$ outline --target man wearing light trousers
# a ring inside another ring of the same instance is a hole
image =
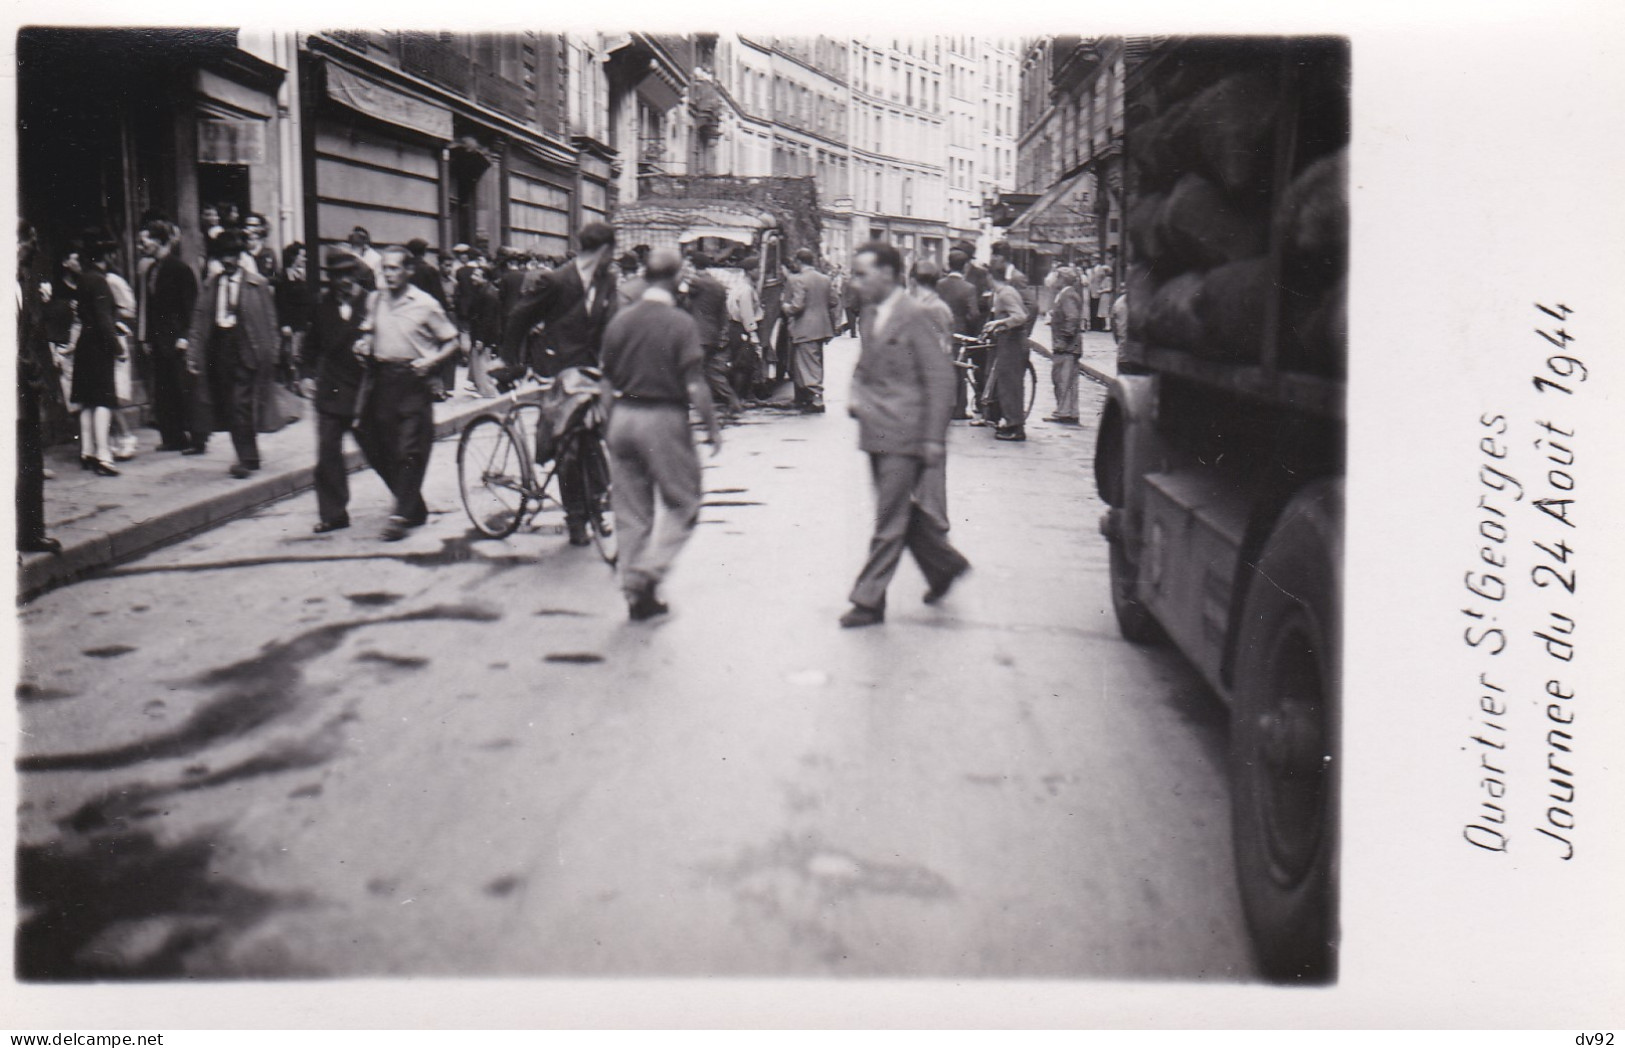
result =
[[[604,379],[613,397],[607,432],[615,526],[619,537],[618,571],[632,621],[643,621],[670,610],[658,596],[658,586],[696,525],[702,497],[701,469],[689,428],[689,406],[696,406],[706,426],[713,455],[720,450],[721,435],[704,372],[704,354],[694,319],[675,305],[676,286],[683,262],[675,250],[657,249],[650,253],[644,273],[648,286],[636,303],[619,311],[603,334]]]

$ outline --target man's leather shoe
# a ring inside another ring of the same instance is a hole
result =
[[[1011,441],[1018,442],[1027,440],[1024,430],[1018,429],[1011,429],[1007,430],[1000,430],[995,433],[995,439],[1002,441]]]
[[[206,446],[195,445],[184,447],[181,451],[181,455],[193,456],[205,454],[207,450]]]
[[[839,623],[842,628],[860,628],[882,623],[885,619],[883,610],[855,605],[840,618]]]
[[[1049,415],[1044,417],[1043,421],[1051,423],[1066,424],[1077,424],[1080,419],[1076,416]]]
[[[313,528],[313,533],[318,535],[348,528],[350,524],[348,517],[340,519],[320,522]]]
[[[185,452],[188,445],[164,442],[156,446],[155,451],[162,452]]]
[[[19,541],[18,548],[19,552],[61,554],[63,548],[59,540],[48,537],[40,537],[35,539]]]
[[[668,612],[670,607],[655,597],[652,589],[640,593],[629,605],[629,616],[632,621],[645,621],[649,619]]]
[[[96,459],[91,468],[96,475],[106,477],[113,477],[122,476],[121,472],[111,464]]]
[[[803,413],[812,414],[822,414],[826,413],[826,407],[822,404],[809,404],[803,406],[801,409]]]
[[[391,515],[380,533],[380,539],[387,542],[398,541],[405,538],[410,527],[411,526],[405,518],[397,515]]]
[[[588,533],[588,529],[584,523],[572,522],[568,524],[569,545],[574,546],[586,546],[591,544],[591,539]]]
[[[260,467],[256,466],[251,466],[240,463],[235,463],[228,470],[230,476],[237,479],[246,479]]]
[[[933,605],[945,598],[957,580],[964,576],[971,569],[968,561],[945,579],[930,586],[923,598],[924,604]]]

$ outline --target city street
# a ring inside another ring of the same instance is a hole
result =
[[[307,493],[42,597],[21,609],[26,646],[20,704],[19,976],[33,979],[499,975],[1087,977],[1237,981],[1254,977],[1230,859],[1225,712],[1176,653],[1123,643],[1113,620],[1091,465],[1102,387],[1083,380],[1083,426],[1050,425],[1047,360],[1027,444],[994,443],[990,431],[953,424],[949,464],[953,539],[975,568],[939,607],[921,605],[924,582],[910,561],[897,574],[884,626],[845,632],[835,625],[869,539],[871,494],[843,397],[857,343],[840,338],[829,347],[829,414],[751,413],[707,464],[703,520],[666,588],[672,615],[631,625],[609,570],[592,550],[568,547],[556,511],[503,543],[472,539],[456,490],[454,439],[438,443],[427,489],[431,521],[394,546],[376,539],[389,507],[377,477],[355,474],[351,530],[313,537],[314,497]]]

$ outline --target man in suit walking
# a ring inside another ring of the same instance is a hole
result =
[[[638,622],[666,612],[669,608],[659,599],[657,588],[696,524],[702,497],[701,469],[689,428],[689,407],[697,408],[707,428],[714,455],[721,449],[721,435],[704,372],[704,356],[695,320],[675,305],[675,290],[682,263],[677,251],[663,248],[649,253],[644,277],[648,286],[638,301],[616,315],[605,333],[603,344],[605,381],[614,396],[606,438],[610,455],[615,522],[619,535],[618,568],[631,619]],[[664,510],[657,518],[656,497]]]
[[[952,400],[952,367],[943,351],[937,322],[904,292],[901,257],[894,246],[871,241],[856,252],[853,280],[866,307],[861,319],[861,349],[850,392],[849,410],[859,423],[860,449],[869,454],[876,499],[875,530],[866,562],[850,595],[852,607],[839,621],[846,628],[870,626],[884,621],[886,590],[905,548],[913,555],[928,583],[925,602],[932,605],[946,596],[954,582],[969,569],[969,562],[948,543],[948,520],[920,496],[932,482],[930,472],[945,468],[945,441]]]
[[[260,386],[273,384],[280,339],[270,283],[261,275],[242,266],[244,243],[241,234],[228,228],[210,242],[210,253],[220,271],[209,277],[196,300],[188,335],[175,345],[186,354],[188,372],[194,377],[194,398],[197,414],[193,429],[193,444],[185,453],[202,454],[209,433],[223,424],[230,433],[237,459],[230,469],[231,476],[242,480],[261,467],[258,445]]]
[[[538,369],[544,376],[556,376],[568,368],[599,367],[603,333],[617,305],[616,282],[612,264],[614,229],[606,223],[592,222],[584,225],[577,235],[579,251],[575,258],[551,270],[542,272],[514,306],[504,326],[503,360],[518,358],[526,334],[538,323],[544,324],[542,357]],[[587,532],[588,502],[577,470],[560,470],[561,494],[571,545],[584,546],[591,542]]]
[[[792,372],[795,388],[795,399],[804,412],[822,414],[825,410],[823,399],[824,349],[840,320],[840,304],[833,294],[830,279],[815,267],[815,254],[807,247],[796,252],[785,290],[784,311],[789,318],[789,330],[792,347]]]
[[[193,433],[188,406],[188,379],[184,353],[176,346],[187,337],[198,292],[196,276],[178,253],[174,226],[162,219],[149,221],[138,234],[138,245],[142,255],[152,261],[141,277],[145,290],[138,327],[151,357],[154,383],[153,409],[161,440],[157,450],[179,452],[206,442],[207,433]]]

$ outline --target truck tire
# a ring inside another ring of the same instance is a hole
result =
[[[1121,635],[1129,642],[1144,645],[1159,644],[1164,638],[1162,628],[1153,615],[1137,595],[1138,568],[1129,558],[1124,547],[1125,539],[1119,537],[1109,541],[1109,567],[1112,605]]]
[[[1236,654],[1231,729],[1232,821],[1239,888],[1258,960],[1266,976],[1281,982],[1322,983],[1335,978],[1337,816],[1340,709],[1339,648],[1341,497],[1339,482],[1322,480],[1298,493],[1282,514],[1249,575]]]

